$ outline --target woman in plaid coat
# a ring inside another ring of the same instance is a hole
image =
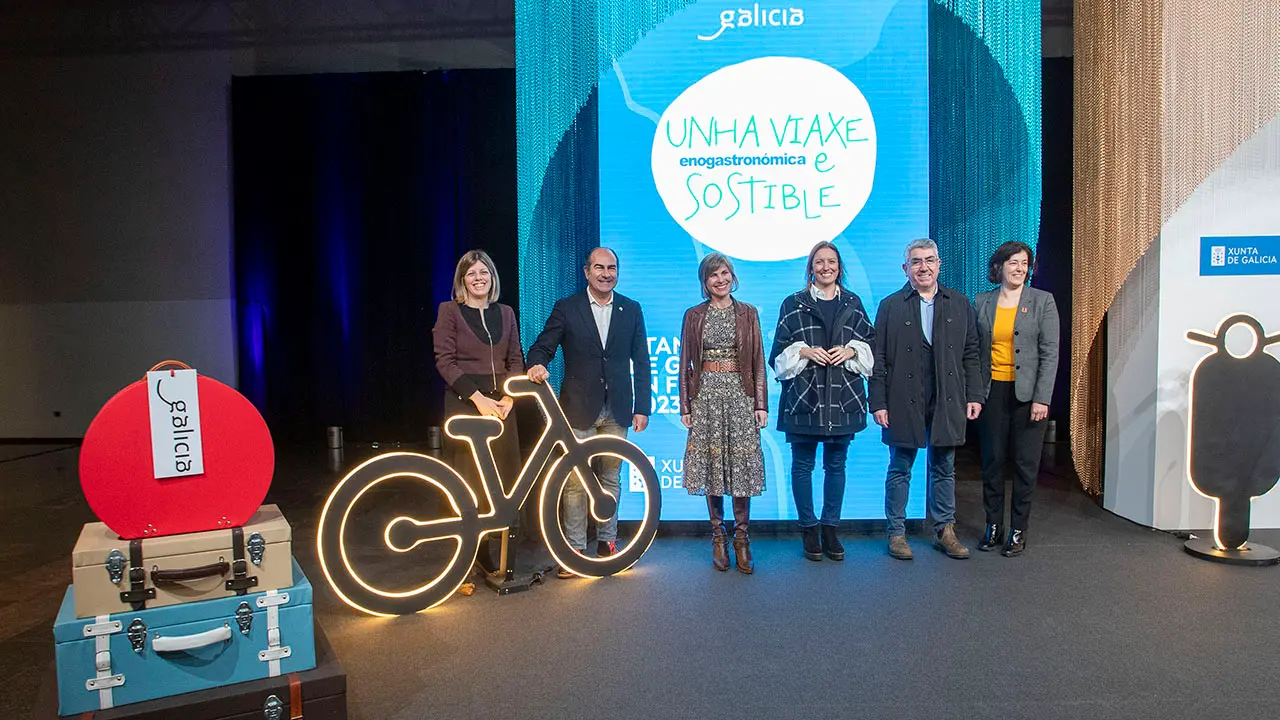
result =
[[[791,481],[806,558],[819,562],[824,555],[833,560],[842,560],[845,552],[837,536],[845,486],[845,465],[848,447],[854,434],[866,428],[867,399],[864,379],[872,374],[875,331],[858,296],[844,286],[844,269],[838,249],[832,242],[818,242],[809,255],[806,273],[806,288],[784,299],[769,360],[782,384],[778,426],[792,447]],[[815,516],[812,480],[818,444],[823,445],[823,504],[820,517]]]

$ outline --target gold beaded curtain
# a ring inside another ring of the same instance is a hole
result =
[[[1129,274],[1159,234],[1163,224],[1238,145],[1253,135],[1280,111],[1280,0],[1145,0],[1076,0],[1074,16],[1074,269],[1070,403],[1072,456],[1083,487],[1094,494],[1102,491],[1104,384],[1105,380],[1103,318]]]

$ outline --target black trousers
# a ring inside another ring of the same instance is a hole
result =
[[[1012,529],[1027,530],[1032,497],[1036,484],[1047,421],[1031,422],[1031,402],[1018,402],[1013,383],[992,380],[987,400],[979,417],[982,461],[983,495],[987,524],[1003,525],[1005,490],[1004,469],[1011,459],[1015,472],[1012,489],[1011,512],[1011,525]]]

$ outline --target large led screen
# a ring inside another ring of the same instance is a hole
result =
[[[680,422],[677,366],[683,312],[702,300],[696,267],[706,253],[719,250],[734,259],[741,286],[735,298],[758,307],[767,353],[783,298],[804,288],[808,250],[818,241],[834,240],[844,257],[848,288],[859,295],[871,316],[882,298],[904,286],[903,249],[910,240],[928,235],[929,144],[926,0],[827,0],[789,5],[695,2],[667,19],[638,42],[601,81],[599,100],[599,157],[601,242],[619,254],[619,291],[641,303],[647,324],[653,373],[654,410],[648,430],[629,435],[653,460],[663,484],[663,520],[705,519],[706,502],[683,489],[682,468],[687,432]],[[872,422],[850,448],[844,519],[884,518],[884,477],[889,454]],[[795,518],[790,482],[790,449],[776,427],[779,386],[770,369],[770,427],[763,435],[767,491],[752,507],[753,520]],[[622,518],[631,518],[643,505],[624,468]],[[907,514],[923,517],[924,476],[918,467]],[[814,487],[822,487],[820,458]]]

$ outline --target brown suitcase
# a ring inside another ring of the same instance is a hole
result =
[[[73,551],[73,576],[76,617],[85,618],[283,588],[292,586],[291,528],[276,505],[263,505],[244,527],[134,540],[122,540],[101,522],[85,525]]]
[[[117,708],[67,716],[78,720],[347,720],[346,674],[318,623],[315,628],[316,667],[312,670],[122,706]],[[57,716],[56,676],[51,668],[37,701],[31,720],[55,720]]]

